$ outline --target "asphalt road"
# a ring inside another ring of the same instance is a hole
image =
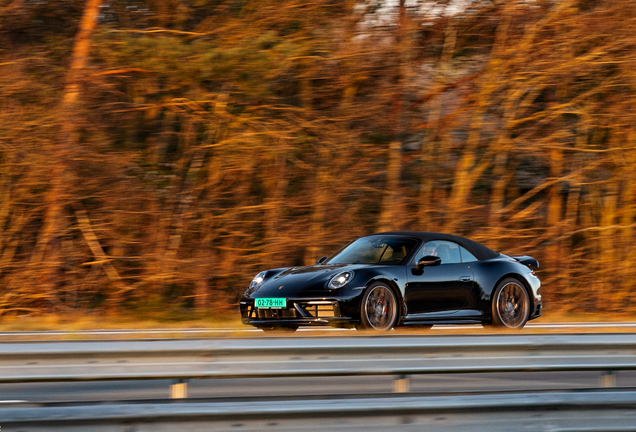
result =
[[[215,379],[191,380],[188,384],[188,398],[214,398],[296,396],[344,395],[348,394],[369,395],[375,393],[391,393],[395,387],[393,377],[375,376],[362,377],[312,378],[295,379],[281,378],[244,379]],[[549,373],[502,373],[414,376],[409,378],[409,391],[415,393],[428,393],[500,391],[564,390],[600,387],[600,374],[592,372],[553,372]],[[0,403],[9,403],[17,401],[39,403],[73,401],[77,402],[149,399],[164,399],[169,397],[170,381],[166,380],[139,381],[84,382],[72,383],[0,384]],[[636,371],[617,372],[615,384],[619,387],[636,387]]]

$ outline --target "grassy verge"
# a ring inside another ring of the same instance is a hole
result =
[[[183,314],[177,317],[172,313],[164,313],[157,312],[142,314],[93,314],[68,313],[62,314],[46,314],[34,316],[13,316],[0,318],[0,331],[80,331],[102,329],[112,330],[121,329],[164,329],[187,328],[231,328],[242,327],[238,314],[209,315],[203,314]]]

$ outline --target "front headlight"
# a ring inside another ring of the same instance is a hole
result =
[[[267,274],[267,271],[262,271],[256,275],[250,284],[249,288],[250,290],[254,290],[261,286],[263,283]]]
[[[340,288],[344,286],[352,280],[354,276],[354,271],[345,271],[340,273],[339,273],[332,277],[327,286],[332,289],[336,289]]]

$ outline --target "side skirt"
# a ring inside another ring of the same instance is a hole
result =
[[[431,320],[409,321],[401,322],[401,326],[418,325],[428,325],[451,324],[461,325],[474,324],[482,324],[486,320],[466,319],[461,320]]]
[[[401,325],[418,325],[425,324],[429,325],[440,324],[480,324],[490,319],[481,310],[465,309],[463,310],[457,310],[447,311],[416,314],[412,314],[408,315],[402,319]]]

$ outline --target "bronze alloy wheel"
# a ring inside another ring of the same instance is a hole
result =
[[[529,317],[530,303],[528,294],[521,282],[514,278],[507,278],[499,284],[494,293],[493,300],[493,325],[515,329],[523,328]]]
[[[361,329],[371,329],[379,331],[386,331],[390,330],[395,326],[398,315],[398,307],[396,297],[392,289],[382,283],[373,283],[367,290],[362,300],[361,309]]]

